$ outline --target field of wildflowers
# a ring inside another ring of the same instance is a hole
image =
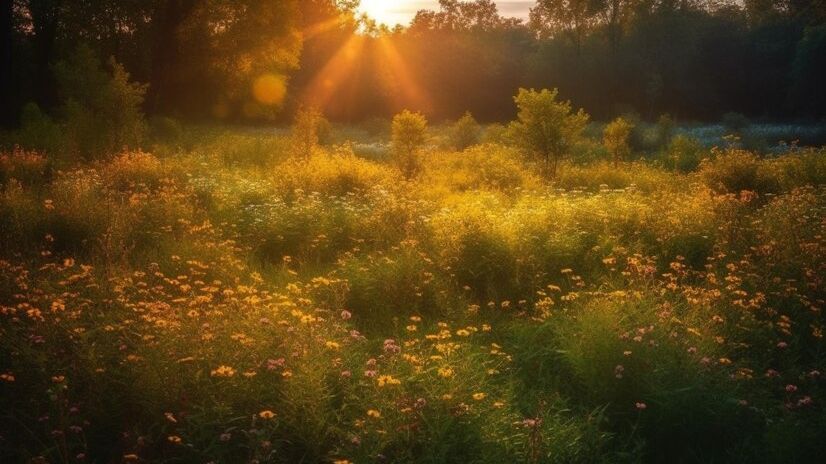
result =
[[[160,140],[147,152],[129,152],[105,161],[64,162],[18,148],[0,154],[0,462],[317,463],[817,462],[826,452],[826,343],[823,339],[826,255],[826,152],[802,148],[770,159],[733,147],[705,151],[696,169],[684,172],[657,161],[564,163],[552,182],[510,148],[493,142],[458,152],[435,145],[425,153],[420,174],[408,181],[388,160],[381,140],[321,147],[307,161],[290,158],[285,134],[187,129],[176,141]]]

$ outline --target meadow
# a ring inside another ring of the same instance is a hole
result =
[[[369,463],[816,462],[826,451],[826,345],[823,338],[826,249],[826,151],[792,145],[760,153],[745,150],[733,138],[708,147],[684,137],[657,150],[611,163],[599,137],[584,137],[551,177],[510,143],[499,126],[488,126],[467,144],[456,126],[432,127],[420,148],[416,174],[410,177],[393,162],[389,120],[326,128],[320,142],[301,145],[295,130],[183,125],[167,119],[154,122],[145,148],[96,159],[68,159],[6,144],[0,165],[0,462],[188,462]],[[42,126],[31,139],[47,144]],[[585,133],[601,133],[592,123]]]

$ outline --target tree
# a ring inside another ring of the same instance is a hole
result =
[[[565,34],[575,46],[577,54],[581,53],[582,44],[588,32],[595,26],[597,19],[597,2],[590,0],[538,0],[535,7],[530,10],[530,25],[540,37],[552,37],[558,34]]]
[[[419,152],[426,141],[427,129],[427,121],[424,115],[420,113],[415,113],[408,110],[405,110],[393,118],[392,127],[392,149],[395,160],[404,177],[409,180],[415,176],[419,169]]]
[[[61,109],[64,119],[69,151],[89,159],[114,154],[125,147],[132,148],[139,147],[147,128],[141,108],[146,90],[146,86],[130,82],[130,77],[123,67],[113,59],[110,60],[110,71],[103,69],[99,60],[88,46],[80,46],[69,58],[56,64],[55,73],[64,103]]]
[[[14,26],[13,21],[13,0],[4,0],[0,8],[0,124],[7,124],[13,119],[13,115],[10,110],[13,107],[12,102],[12,60],[13,30]]]
[[[629,143],[630,136],[634,126],[631,123],[620,117],[611,122],[605,127],[603,135],[605,148],[608,150],[614,162],[614,166],[618,167],[620,161],[625,159],[630,155],[631,151]]]
[[[581,108],[574,114],[570,101],[557,101],[558,89],[529,90],[522,88],[514,99],[518,109],[517,121],[511,122],[510,133],[513,140],[528,155],[542,162],[544,172],[552,177],[555,176],[559,162],[579,139],[589,120],[589,116]]]
[[[461,151],[471,146],[478,144],[481,138],[482,131],[481,127],[470,112],[466,112],[460,119],[456,121],[451,129],[451,145],[457,150]]]

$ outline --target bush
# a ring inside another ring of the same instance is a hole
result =
[[[163,116],[153,116],[149,122],[149,132],[152,139],[156,141],[168,144],[177,145],[182,142],[184,133],[182,124],[174,118]]]
[[[16,147],[11,153],[0,153],[0,185],[6,185],[9,181],[13,179],[28,187],[45,183],[48,179],[48,175],[50,168],[48,160],[39,153],[25,151]]]
[[[703,158],[704,152],[702,145],[696,139],[680,134],[673,138],[666,149],[664,163],[668,168],[683,172],[693,172],[698,168]]]
[[[659,117],[655,128],[657,145],[660,148],[667,146],[670,142],[674,134],[676,123],[669,114],[664,114]]]
[[[29,103],[24,106],[21,116],[21,127],[17,137],[17,142],[23,147],[27,149],[40,151],[48,155],[54,156],[59,154],[65,141],[60,126],[51,119],[48,115],[44,114],[37,104],[33,103]]]
[[[514,100],[518,108],[518,119],[510,125],[511,137],[526,154],[541,163],[543,172],[553,177],[560,161],[578,140],[587,124],[589,117],[582,109],[573,114],[570,101],[557,101],[558,89],[541,91],[521,89]]]
[[[629,142],[633,127],[631,123],[620,117],[616,119],[607,125],[604,130],[603,137],[605,147],[611,155],[614,162],[614,166],[617,167],[620,161],[627,159],[631,153]]]
[[[724,150],[716,149],[712,153],[713,157],[705,159],[701,162],[699,172],[706,185],[716,192],[721,193],[739,193],[743,191],[752,191],[762,193],[768,193],[776,190],[766,178],[759,175],[761,166],[761,162],[757,155],[747,151],[735,149],[728,149]]]
[[[122,66],[112,59],[110,63],[111,72],[105,71],[91,49],[82,45],[67,60],[59,62],[55,67],[55,74],[64,103],[62,110],[65,121],[68,149],[71,154],[89,159],[93,159],[115,154],[125,148],[138,148],[143,140],[146,130],[146,125],[141,108],[146,90],[146,86],[129,82],[129,75]]]
[[[479,143],[481,139],[482,132],[481,127],[470,112],[466,112],[459,120],[455,122],[451,128],[450,135],[450,143],[454,149],[461,151]]]
[[[519,188],[530,188],[538,186],[539,182],[526,170],[524,165],[519,161],[519,153],[514,149],[494,144],[485,144],[472,147],[461,153],[446,153],[434,158],[425,167],[425,183],[436,186],[444,186],[451,190],[461,191],[483,189],[510,191]]]
[[[291,141],[292,145],[293,155],[298,158],[306,160],[310,158],[318,147],[322,126],[329,134],[329,124],[324,118],[320,111],[314,108],[302,108],[297,112],[292,129]]]
[[[419,153],[426,140],[427,130],[427,120],[421,113],[414,113],[406,110],[395,116],[392,123],[392,141],[394,158],[397,165],[405,178],[410,179],[416,175],[420,168]]]
[[[330,195],[342,196],[351,193],[364,192],[374,187],[391,185],[394,175],[386,166],[356,157],[349,147],[339,147],[331,152],[321,152],[316,156],[306,161],[290,160],[280,165],[276,169],[277,174],[275,182],[277,191],[283,195],[288,196],[298,189]]]

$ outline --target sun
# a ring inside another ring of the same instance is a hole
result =
[[[359,12],[366,14],[380,24],[385,24],[391,26],[400,22],[399,13],[399,8],[400,4],[406,3],[406,0],[361,0],[359,8]]]

